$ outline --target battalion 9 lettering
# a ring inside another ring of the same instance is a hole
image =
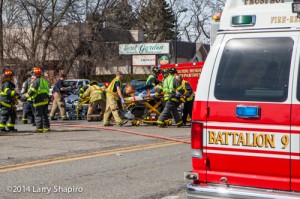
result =
[[[209,131],[209,144],[218,145],[228,145],[232,144],[234,146],[259,147],[260,148],[275,148],[275,134],[252,133],[227,132],[221,132]],[[289,144],[289,138],[288,136],[284,136],[281,138],[281,142],[283,145],[282,149],[286,149]]]

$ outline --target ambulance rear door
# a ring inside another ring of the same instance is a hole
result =
[[[290,142],[291,140],[291,177],[292,175],[291,183],[291,187],[292,191],[300,192],[300,68],[300,46],[298,46],[297,51],[297,57],[295,65],[293,86],[292,111],[292,117],[291,137]]]
[[[291,146],[291,122],[291,107],[292,73],[295,60],[299,32],[249,32],[248,33],[226,34],[220,47],[220,52],[217,56],[209,90],[208,109],[208,115],[207,122],[204,127],[204,146],[208,164],[207,175],[207,183],[220,183],[231,185],[247,186],[283,190],[291,190],[291,162],[290,158]]]

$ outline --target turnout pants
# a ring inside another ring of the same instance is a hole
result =
[[[66,105],[64,100],[61,94],[57,92],[54,92],[53,96],[54,98],[52,104],[52,110],[51,108],[50,116],[51,118],[55,117],[55,115],[58,108],[60,111],[60,115],[62,119],[66,118]]]
[[[101,100],[96,100],[98,101],[90,102],[89,105],[87,115],[87,120],[91,120],[91,116],[95,110],[98,106],[98,104],[101,108],[100,118],[103,118],[103,116],[105,112],[106,108],[106,104],[105,101]]]
[[[46,105],[36,106],[35,109],[35,115],[36,127],[36,131],[49,131],[50,129],[50,124],[48,116],[48,104]]]
[[[9,129],[14,129],[14,127],[17,115],[16,114],[16,108],[14,107],[10,108],[6,107],[2,107],[0,110],[1,119],[0,120],[0,130],[5,129],[6,125],[8,128]]]
[[[168,119],[170,115],[170,113],[173,117],[175,121],[176,125],[178,125],[182,124],[182,122],[179,115],[178,110],[177,112],[178,103],[173,101],[167,101],[165,105],[165,107],[163,111],[160,115],[157,122],[160,125],[165,125],[164,121]]]
[[[193,104],[194,100],[190,101],[187,101],[184,105],[182,120],[182,121],[185,125],[187,121],[187,117],[189,114],[190,118],[192,118],[192,114]]]
[[[119,111],[118,113],[119,108],[118,101],[112,96],[107,96],[106,99],[106,109],[104,115],[103,123],[105,124],[109,124],[110,123],[109,119],[111,114],[112,114],[117,124],[122,122],[122,120],[119,115]]]
[[[34,113],[34,109],[33,102],[31,101],[27,101],[23,107],[23,112],[22,119],[23,121],[27,121],[29,116],[30,118],[31,116],[31,123],[34,123],[35,122]]]

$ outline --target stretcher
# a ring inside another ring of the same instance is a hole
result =
[[[154,93],[150,93],[150,91],[149,90],[138,94],[138,95],[131,94],[131,96],[125,98],[125,104],[124,109],[127,110],[132,113],[133,112],[134,117],[131,123],[132,123],[133,126],[139,126],[140,124],[155,125],[157,124],[157,120],[163,109],[163,96],[158,96]],[[135,114],[134,109],[139,107],[142,111],[143,109],[142,114]],[[172,125],[172,121],[173,120],[169,119],[165,121],[168,125]]]

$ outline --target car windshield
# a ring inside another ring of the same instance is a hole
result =
[[[77,82],[78,81],[73,81],[68,80],[64,81],[64,84],[67,86],[76,86]]]
[[[75,95],[79,95],[80,90],[78,89],[72,94]]]

